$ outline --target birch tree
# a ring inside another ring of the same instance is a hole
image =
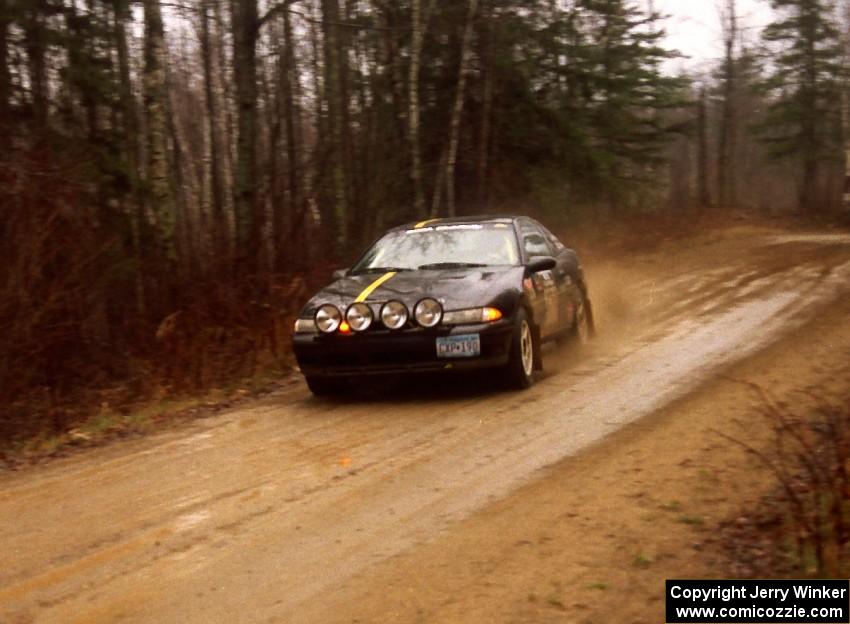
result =
[[[465,25],[462,38],[458,78],[450,124],[445,173],[447,208],[447,215],[456,216],[456,182],[455,177],[461,120],[464,106],[468,68],[471,52],[474,23],[479,0],[469,0]]]
[[[736,146],[738,113],[737,106],[738,79],[737,75],[739,27],[737,9],[737,0],[726,0],[726,4],[721,10],[721,16],[724,50],[724,56],[721,71],[721,88],[722,92],[721,109],[721,117],[719,129],[717,174],[718,178],[717,184],[720,206],[735,207],[737,199],[735,173],[736,169]]]
[[[144,61],[142,81],[144,114],[146,133],[146,151],[145,174],[147,188],[146,215],[155,232],[157,249],[153,256],[162,255],[157,260],[174,259],[174,233],[175,219],[174,206],[169,183],[167,99],[167,77],[164,24],[159,0],[144,0]]]

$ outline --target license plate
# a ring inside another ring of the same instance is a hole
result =
[[[480,336],[476,334],[474,335],[463,335],[443,337],[437,338],[436,342],[437,354],[438,358],[466,358],[479,356],[481,352],[480,340]]]

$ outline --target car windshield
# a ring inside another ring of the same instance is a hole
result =
[[[515,266],[520,262],[514,230],[510,225],[499,223],[434,226],[430,227],[390,232],[369,249],[353,269],[351,273],[363,273],[382,270],[391,271],[466,268],[493,266]]]

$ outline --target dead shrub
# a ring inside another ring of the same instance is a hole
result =
[[[830,398],[823,391],[809,390],[798,393],[793,404],[778,399],[762,387],[748,383],[759,400],[758,410],[772,428],[773,440],[766,450],[758,450],[745,442],[718,432],[723,437],[743,447],[761,461],[777,479],[777,491],[766,497],[759,508],[737,520],[737,530],[731,531],[733,547],[739,555],[753,549],[739,542],[758,543],[757,556],[767,556],[769,566],[784,568],[788,573],[837,578],[849,573],[850,549],[850,397]],[[766,547],[765,541],[772,542],[773,552]]]
[[[75,181],[79,178],[74,164],[58,161],[47,151],[35,147],[27,151],[17,151],[0,159],[0,242],[0,380],[0,400],[5,407],[0,418],[0,438],[31,433],[47,424],[54,429],[63,429],[65,420],[60,398],[73,387],[100,377],[96,372],[108,339],[107,309],[97,296],[105,285],[99,264],[109,251],[110,244],[97,237],[98,216],[89,206],[86,190]],[[25,414],[33,405],[37,413],[50,415],[47,419],[29,419]]]

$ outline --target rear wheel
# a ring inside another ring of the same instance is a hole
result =
[[[593,328],[592,313],[590,304],[585,295],[582,293],[580,301],[575,310],[575,318],[572,333],[572,338],[577,342],[583,344],[587,343],[593,335]]]
[[[510,347],[509,360],[504,370],[505,383],[508,387],[516,389],[524,389],[530,387],[533,383],[537,345],[531,325],[525,310],[521,308],[518,312]]]

